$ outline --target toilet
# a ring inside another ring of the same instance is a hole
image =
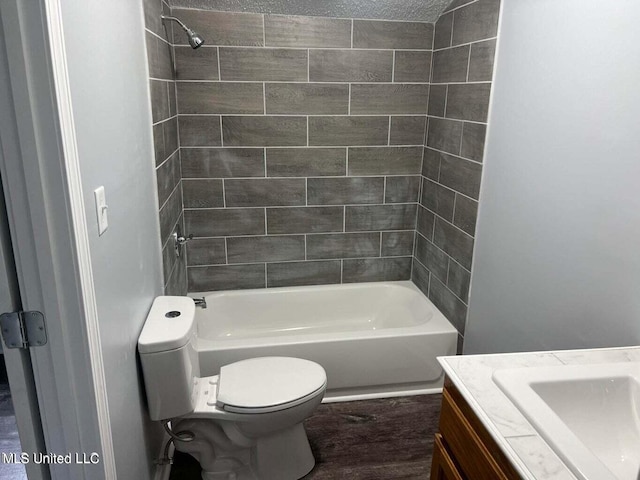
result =
[[[223,366],[216,376],[201,377],[197,349],[197,329],[194,300],[188,297],[164,296],[155,299],[139,338],[138,345],[151,420],[162,421],[170,420],[176,449],[190,454],[200,462],[203,480],[296,480],[311,472],[315,462],[302,422],[318,407],[325,393],[327,381],[325,370],[315,362],[291,357],[264,357],[247,359]]]

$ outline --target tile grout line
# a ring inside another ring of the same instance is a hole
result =
[[[354,28],[354,20],[352,17],[351,22],[351,32],[350,30],[351,35],[350,48],[353,49]]]
[[[395,72],[396,54],[396,50],[394,49],[392,53],[392,76],[391,83],[395,83]]]

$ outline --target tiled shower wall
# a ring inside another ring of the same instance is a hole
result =
[[[185,295],[187,290],[185,257],[176,258],[170,235],[179,227],[183,232],[183,207],[178,140],[178,119],[176,106],[175,77],[173,62],[173,50],[170,40],[171,25],[164,26],[161,20],[161,13],[169,14],[169,6],[161,0],[144,0],[145,25],[146,29],[145,33],[148,59],[152,113],[154,146],[162,249],[165,291],[166,295]]]
[[[186,37],[176,29],[174,43],[185,231],[196,236],[188,245],[187,255],[189,291],[195,291],[368,281],[410,279],[429,89],[433,24],[217,12],[173,8],[172,13],[206,38],[206,45],[195,51],[186,45]]]
[[[437,21],[435,29],[428,121],[422,173],[422,186],[418,215],[413,280],[456,327],[463,338],[466,318],[481,174],[499,13],[499,0],[478,0],[471,3],[458,0]]]

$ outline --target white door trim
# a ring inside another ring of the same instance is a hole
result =
[[[73,125],[64,57],[59,2],[47,0],[1,0],[0,15],[6,41],[6,64],[0,67],[7,72],[3,89],[10,93],[0,101],[8,107],[0,110],[0,138],[7,155],[0,156],[7,206],[23,308],[44,312],[50,341],[47,345],[30,350],[47,452],[59,454],[99,452],[102,461],[96,465],[55,464],[50,466],[51,478],[55,480],[114,480],[116,473],[96,312],[95,295],[90,265]]]
[[[75,239],[79,278],[82,294],[81,299],[85,317],[88,344],[102,451],[102,461],[107,479],[116,479],[116,467],[110,423],[106,382],[100,337],[96,295],[93,276],[82,186],[79,160],[66,56],[60,0],[45,0],[46,15],[54,83],[60,127],[64,163],[66,167],[66,175],[73,230]]]

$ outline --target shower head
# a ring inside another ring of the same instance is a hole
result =
[[[177,18],[176,17],[161,15],[161,19],[164,21],[166,20],[173,21],[177,22],[185,32],[187,35],[189,45],[194,49],[199,47],[205,43],[203,38],[196,32],[187,27],[184,23]]]

